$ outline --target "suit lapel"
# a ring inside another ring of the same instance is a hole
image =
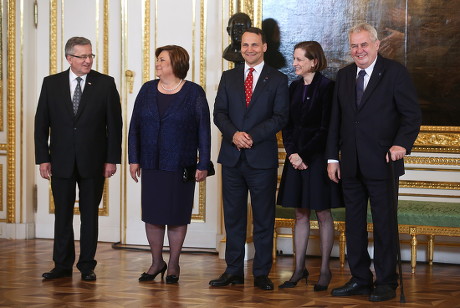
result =
[[[86,78],[85,85],[81,98],[76,116],[77,119],[81,114],[87,105],[89,99],[93,96],[94,90],[95,84],[96,86],[96,80],[95,75],[92,70],[89,72]]]
[[[64,105],[65,103],[65,108],[68,112],[71,117],[73,117],[73,104],[72,99],[70,93],[69,72],[70,69],[68,69],[62,73],[62,77],[60,80],[60,88],[62,92],[62,93],[61,97],[65,98]]]
[[[359,109],[363,108],[363,107],[366,103],[368,99],[378,84],[380,80],[383,73],[384,67],[383,62],[380,56],[378,56],[377,60],[375,65],[371,76],[367,86],[363,94],[362,101]]]
[[[244,81],[245,74],[244,69],[244,64],[240,64],[242,65],[238,65],[235,69],[235,76],[232,76],[232,80],[234,78],[235,82],[231,81],[232,87],[233,88],[234,86],[234,93],[237,93],[238,97],[238,101],[241,102],[241,107],[247,110],[246,105]]]
[[[251,100],[247,109],[251,109],[254,104],[256,103],[258,98],[263,91],[263,90],[268,83],[269,79],[269,69],[266,63],[263,67],[262,72],[261,72],[255,88],[251,98]],[[244,92],[244,86],[243,88],[243,94]]]

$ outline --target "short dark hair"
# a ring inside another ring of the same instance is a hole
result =
[[[322,46],[316,41],[304,41],[298,43],[294,46],[294,50],[297,49],[302,49],[304,52],[305,57],[311,60],[315,59],[318,61],[317,62],[311,71],[313,72],[320,71],[326,68],[327,66],[327,62]]]
[[[266,38],[264,32],[259,28],[255,27],[251,27],[247,29],[243,32],[243,36],[245,32],[246,33],[253,33],[261,36],[262,42],[264,45],[266,42]]]
[[[189,69],[189,60],[190,58],[188,53],[183,47],[175,45],[167,45],[162,47],[156,48],[155,55],[157,58],[162,51],[167,51],[169,55],[173,72],[175,76],[181,79],[185,79],[186,76]]]
[[[72,55],[74,46],[79,45],[91,45],[91,41],[89,39],[82,37],[71,37],[67,42],[65,46],[65,56]]]

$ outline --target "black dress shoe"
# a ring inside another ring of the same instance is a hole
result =
[[[65,270],[53,268],[51,271],[43,273],[42,276],[45,279],[53,279],[65,277],[71,277],[72,275],[72,269]]]
[[[224,273],[217,279],[211,280],[209,283],[209,285],[218,287],[221,286],[226,286],[230,284],[243,284],[244,282],[244,278],[243,276],[233,275],[228,273]]]
[[[394,288],[388,285],[377,285],[370,295],[369,300],[373,302],[377,302],[384,301],[392,299],[396,297],[396,292]]]
[[[268,277],[269,276],[256,276],[254,280],[254,286],[259,288],[263,290],[273,290],[274,288],[274,286],[272,282]]]
[[[166,278],[166,283],[169,284],[174,284],[178,282],[179,278],[179,276],[175,275],[167,275]]]
[[[93,270],[89,270],[91,271],[86,271],[81,273],[81,276],[82,280],[87,281],[95,281],[96,279],[96,275]]]
[[[371,287],[368,285],[359,285],[359,284],[351,280],[341,287],[333,289],[331,293],[332,296],[343,296],[362,295],[369,295],[371,292]]]
[[[283,284],[279,285],[279,288],[294,288],[300,280],[305,278],[305,283],[307,284],[309,273],[307,269],[304,269],[302,275],[299,279],[295,281],[289,280],[290,281],[285,281]]]
[[[138,280],[141,282],[147,281],[151,281],[155,279],[157,275],[161,273],[161,278],[162,280],[167,269],[167,267],[166,263],[165,263],[162,269],[155,273],[154,274],[142,273]]]

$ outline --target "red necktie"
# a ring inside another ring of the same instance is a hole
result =
[[[245,83],[245,92],[246,102],[246,106],[248,106],[252,96],[253,80],[253,71],[256,69],[252,68],[249,68],[249,72],[246,78]]]

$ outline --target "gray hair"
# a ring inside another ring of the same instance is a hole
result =
[[[71,37],[67,42],[65,46],[65,55],[66,57],[69,55],[73,54],[73,50],[74,46],[79,45],[91,45],[91,41],[89,39],[82,37]]]
[[[361,23],[357,25],[356,25],[350,29],[349,29],[348,33],[349,37],[354,33],[358,33],[362,31],[367,31],[370,35],[370,39],[374,42],[378,40],[378,37],[376,29],[371,25],[367,23]]]

